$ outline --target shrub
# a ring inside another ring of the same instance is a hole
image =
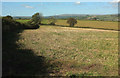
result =
[[[3,19],[7,19],[12,20],[13,18],[14,17],[7,15],[9,16],[3,17]]]
[[[10,15],[9,17],[7,16],[5,17],[3,17],[2,20],[2,29],[3,33],[5,31],[12,31],[17,29],[22,28],[22,24],[18,22],[15,21],[15,19],[14,21]]]
[[[14,20],[11,16],[5,16],[7,17],[3,17],[2,20],[2,31],[5,32],[10,31],[14,31],[20,29],[24,29],[28,26],[25,24],[23,24]]]
[[[2,32],[14,31],[20,29],[35,29],[39,28],[39,25],[37,24],[33,24],[31,21],[25,24],[15,21],[11,16],[5,16],[7,17],[3,17],[2,20]]]
[[[42,18],[42,14],[38,13],[36,13],[32,16],[31,23],[32,23],[36,25],[37,25],[41,24]]]
[[[28,21],[25,25],[25,29],[36,29],[40,27],[38,24],[33,24],[32,21]]]
[[[71,26],[69,27],[73,27],[76,23],[77,25],[77,20],[73,18],[69,18],[67,21],[67,23]]]
[[[49,20],[50,25],[55,25],[55,24],[57,21],[54,17],[50,17]]]

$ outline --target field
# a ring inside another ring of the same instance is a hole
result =
[[[78,22],[75,26],[75,27],[88,28],[102,29],[106,29],[109,30],[107,29],[114,30],[118,30],[118,22],[114,22],[100,21],[86,21],[78,20]],[[58,20],[58,22],[56,24],[58,25],[69,26],[66,22],[68,20]]]
[[[1,17],[2,27],[2,77],[30,77],[47,78],[51,77],[55,78],[60,77],[60,78],[64,77],[73,78],[92,78],[92,76],[98,78],[111,78],[114,76],[118,78],[120,74],[119,66],[120,68],[119,61],[119,34],[120,30],[119,27],[120,19],[118,19],[120,14],[118,12],[117,6],[115,1],[110,1],[105,3],[101,2],[81,2],[79,1],[71,2],[29,2],[15,2],[11,3],[7,2],[3,2],[2,9],[3,12]]]
[[[25,23],[31,20],[21,20],[17,19],[16,21],[23,23]]]
[[[25,30],[21,33],[19,33],[20,37],[20,39],[15,42],[19,45],[19,49],[24,49],[22,50],[28,49],[32,50],[34,53],[36,55],[41,57],[42,56],[46,58],[45,61],[50,61],[51,66],[48,66],[48,70],[52,68],[53,69],[49,71],[49,74],[52,76],[67,76],[65,75],[71,76],[76,75],[99,76],[117,76],[118,74],[118,31],[106,30],[91,29],[81,28],[61,27],[45,25],[42,25],[39,29],[33,30]]]
[[[94,29],[92,28],[97,29],[112,30],[119,30],[118,26],[118,22],[102,21],[92,21],[82,20],[78,20],[78,22],[75,26],[75,27],[80,28],[91,28]],[[56,25],[61,26],[68,26],[70,25],[65,22],[68,20],[57,20]],[[19,22],[25,23],[26,22],[30,20],[16,20]],[[42,23],[45,24],[49,24],[49,21],[47,20],[43,20]]]

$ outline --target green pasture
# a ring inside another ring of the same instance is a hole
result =
[[[83,28],[87,28],[98,29],[111,30],[119,30],[118,26],[118,22],[102,21],[95,21],[81,20],[76,20],[79,22],[73,27]],[[59,26],[69,26],[69,24],[65,23],[68,21],[66,20],[57,20],[56,25]],[[42,22],[42,24],[49,24],[49,21],[46,19],[45,18]],[[17,20],[18,22],[25,23],[29,21],[30,20]]]

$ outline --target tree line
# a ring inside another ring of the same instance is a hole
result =
[[[41,22],[43,18],[42,16],[43,15],[39,13],[35,13],[32,17],[31,21],[29,22],[30,24],[33,23],[34,25],[38,25],[43,24]],[[76,23],[77,25],[77,20],[74,18],[68,18],[67,20],[67,24],[68,23],[70,27],[73,27]],[[49,19],[48,17],[49,25],[55,25],[56,21],[57,23],[57,18],[56,20],[52,15]]]
[[[43,18],[42,14],[38,13],[36,13],[33,15],[32,16],[31,20],[24,24],[21,23],[16,21],[16,20],[13,19],[13,17],[8,15],[9,16],[2,17],[2,22],[3,28],[2,26],[3,31],[13,30],[18,29],[22,29],[20,28],[25,29],[35,29],[39,28],[42,23],[41,23]],[[70,18],[67,20],[67,24],[68,23],[70,27],[73,27],[76,23],[77,25],[77,20],[74,18]],[[55,24],[57,21],[58,20],[53,17],[51,17],[48,19],[49,25],[55,25]]]

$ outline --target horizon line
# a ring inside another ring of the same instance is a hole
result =
[[[116,13],[118,14],[63,14],[51,15],[42,15],[45,16],[53,16],[66,15],[116,15],[120,14],[120,13]],[[12,16],[14,15],[8,15],[11,16],[15,17],[18,16],[23,16],[21,15],[16,15]],[[0,15],[1,16],[9,16],[7,15]],[[32,16],[33,15],[29,15],[27,16]],[[26,16],[28,15],[24,15]]]

